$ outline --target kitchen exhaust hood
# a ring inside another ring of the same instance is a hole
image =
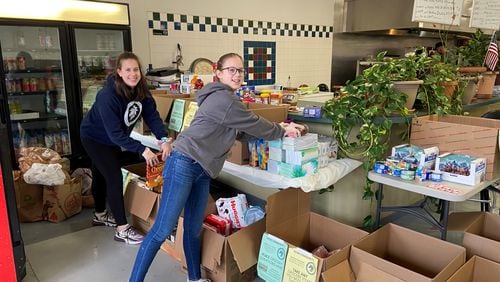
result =
[[[459,25],[451,25],[420,22],[413,22],[412,19],[414,0],[345,0],[343,9],[344,15],[344,21],[343,32],[354,33],[384,34],[389,35],[431,37],[435,37],[439,38],[439,31],[446,31],[455,34],[463,34],[474,33],[477,29],[469,27],[470,15],[470,5],[472,5],[472,0],[465,0],[460,19]]]

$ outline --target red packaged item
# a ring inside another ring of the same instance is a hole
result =
[[[161,161],[158,164],[153,166],[147,165],[146,170],[146,186],[154,191],[160,194],[163,183],[163,179],[162,174],[165,162]],[[159,157],[161,160],[161,155]]]
[[[205,218],[204,222],[208,225],[215,227],[218,233],[226,236],[231,234],[232,229],[231,226],[231,222],[230,220],[214,214],[210,214]]]

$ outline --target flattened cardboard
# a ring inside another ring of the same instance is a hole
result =
[[[500,278],[500,264],[477,256],[474,256],[466,262],[447,282],[498,282]]]
[[[354,272],[355,273],[359,272],[361,263],[367,263],[374,267],[405,281],[446,281],[465,261],[465,250],[463,247],[420,233],[392,224],[388,224],[353,244],[350,255],[350,262]]]
[[[476,117],[462,116],[443,116],[433,115],[431,116],[424,116],[413,119],[412,123],[410,140],[412,144],[424,147],[439,146],[440,153],[455,152],[470,155],[476,157],[483,157],[487,159],[486,172],[486,179],[491,180],[500,176],[500,153],[498,147],[498,139],[500,127],[500,120],[488,119]]]

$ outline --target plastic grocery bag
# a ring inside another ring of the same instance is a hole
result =
[[[31,184],[39,184],[49,186],[62,185],[65,181],[66,175],[62,169],[62,166],[59,164],[49,164],[33,163],[31,167],[25,172],[23,176],[26,183]]]

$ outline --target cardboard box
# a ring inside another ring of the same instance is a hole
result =
[[[161,119],[165,124],[167,120],[168,122],[168,117],[174,101],[176,99],[184,99],[189,98],[189,94],[166,94],[169,93],[165,90],[152,90],[151,92],[154,99],[156,103],[156,107]],[[141,117],[136,123],[133,130],[143,135],[148,135],[152,132]]]
[[[43,216],[42,216],[44,204],[43,203],[43,185],[27,184],[24,180],[19,170],[13,173],[14,177],[14,185],[16,200],[17,209],[20,222],[33,222],[43,220]]]
[[[354,273],[348,260],[345,260],[337,265],[329,269],[322,274],[323,281],[348,282],[402,282],[404,281],[390,274],[365,263],[361,263],[360,267],[357,273]]]
[[[266,104],[254,103],[245,103],[248,109],[249,109],[257,115],[262,117],[272,122],[282,122],[286,120],[288,116],[288,106],[290,105],[284,104],[279,106]]]
[[[500,264],[477,256],[474,256],[463,265],[447,282],[495,282],[499,281],[500,277]]]
[[[249,143],[236,140],[230,150],[229,156],[226,160],[233,163],[237,164],[242,165],[248,164],[249,160],[249,155],[248,144]]]
[[[262,235],[265,230],[265,219],[263,219],[228,236],[224,236],[207,228],[203,227],[201,236],[202,244],[201,243],[202,253],[201,262],[203,273],[202,277],[209,278],[213,282],[252,281],[256,278],[256,268],[258,253]],[[176,236],[174,249],[176,253],[181,255],[183,266],[186,266],[183,250],[183,220],[182,216],[179,220]],[[217,214],[215,204],[210,197],[205,214],[212,213]]]
[[[51,222],[60,222],[82,211],[82,198],[81,194],[82,186],[82,177],[75,177],[65,184],[54,186],[44,186],[43,191],[43,218]]]
[[[316,272],[316,281],[320,280],[320,273],[348,258],[349,254],[350,244],[366,236],[368,233],[364,231],[312,212],[310,208],[310,194],[295,188],[291,188],[281,191],[268,197],[266,209],[266,232],[285,241],[292,247],[299,247],[304,250],[311,251],[317,247],[322,245],[326,247],[329,251],[338,250],[336,253],[326,258],[315,257],[318,261],[317,268],[311,270]],[[290,269],[290,271],[297,271],[300,272],[305,270]]]
[[[412,123],[410,140],[412,144],[423,147],[438,146],[441,153],[450,152],[460,153],[479,157],[483,157],[487,159],[486,180],[492,180],[500,176],[500,153],[498,147],[498,133],[500,129],[500,120],[488,119],[476,117],[460,116],[443,116],[433,115],[420,117],[413,119]]]
[[[153,225],[159,208],[160,198],[161,194],[145,189],[146,185],[142,178],[146,176],[146,163],[140,163],[127,166],[123,168],[132,173],[140,176],[141,178],[132,178],[127,184],[124,197],[125,209],[132,214],[131,224],[142,232],[147,233]]]
[[[466,249],[467,255],[467,259],[475,255],[500,263],[500,216],[492,213],[474,212],[460,212],[458,213],[452,213],[449,218],[449,230],[453,230],[464,231],[463,245]]]
[[[447,181],[465,184],[468,185],[476,185],[485,180],[486,164],[486,158],[475,158],[465,155],[449,153],[446,153],[439,156],[436,160],[436,170],[442,172],[442,179]]]
[[[445,281],[459,269],[465,263],[465,249],[460,246],[414,231],[392,224],[388,224],[353,244],[351,248],[350,261],[354,273],[359,272],[363,263],[371,265],[373,267],[390,274],[401,280],[418,282],[423,281]]]

